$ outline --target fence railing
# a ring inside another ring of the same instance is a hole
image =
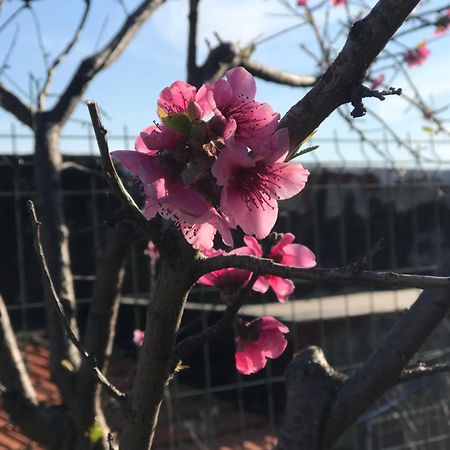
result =
[[[331,139],[317,138],[313,142],[321,145],[320,149],[305,156],[302,162],[311,171],[311,177],[303,193],[297,198],[282,203],[277,231],[293,231],[298,240],[313,249],[321,266],[340,266],[359,259],[368,253],[380,237],[385,239],[385,249],[370,262],[370,268],[432,273],[440,262],[448,256],[450,243],[450,150],[450,141],[432,137],[419,141],[410,141],[408,145],[422,148],[422,158],[418,159],[384,135],[376,141],[379,149],[358,140],[343,138],[336,134]],[[277,304],[270,296],[259,297],[243,309],[243,314],[252,317],[262,314],[273,314],[288,323],[291,330],[289,347],[285,356],[275,361],[261,374],[243,379],[234,369],[234,339],[231,333],[194,352],[189,369],[181,373],[167,395],[162,421],[167,424],[169,437],[164,444],[169,448],[188,449],[191,442],[213,449],[226,441],[227,432],[243,438],[254,432],[264,435],[273,434],[280,417],[284,400],[282,374],[292,353],[307,345],[316,344],[322,346],[333,365],[348,373],[353,372],[372,350],[395,319],[415,298],[417,291],[382,291],[365,286],[337,285],[316,286],[310,283],[298,283],[295,295],[286,305]],[[40,270],[34,254],[25,200],[35,195],[33,183],[32,135],[17,133],[13,128],[10,133],[0,135],[0,288],[7,302],[16,327],[24,331],[41,329],[44,324],[41,296]],[[65,135],[62,139],[65,164],[62,178],[65,211],[71,235],[72,262],[81,318],[85,316],[94,281],[97,256],[101,249],[105,222],[114,211],[116,204],[102,178],[93,135],[88,129],[85,135]],[[439,388],[396,390],[368,413],[343,441],[343,448],[394,449],[412,448],[443,449],[449,443],[442,428],[450,413],[438,400],[450,394],[449,378],[440,374]],[[133,329],[142,327],[147,298],[149,262],[144,254],[145,241],[131,249],[118,330],[118,345],[124,352],[133,353],[131,338]],[[194,291],[192,304],[188,304],[182,326],[183,333],[199,331],[215,321],[221,314],[214,290]],[[447,320],[426,345],[419,357],[426,359],[449,357]],[[429,400],[437,399],[432,424],[420,426],[420,432],[408,434],[401,428],[415,423],[415,417],[426,417]],[[134,139],[124,128],[124,134],[108,136],[111,148],[131,148]],[[133,180],[128,180],[128,186],[137,199],[141,191]],[[392,402],[407,413],[398,419]]]

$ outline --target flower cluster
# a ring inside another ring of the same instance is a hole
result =
[[[204,85],[199,89],[179,80],[163,90],[158,99],[158,114],[162,123],[150,126],[141,132],[135,143],[135,151],[116,151],[111,154],[131,171],[141,182],[146,196],[145,215],[149,220],[157,214],[174,222],[186,239],[194,248],[202,250],[212,248],[214,236],[218,230],[225,244],[232,245],[231,229],[240,226],[245,233],[262,239],[270,233],[278,214],[278,200],[290,198],[302,190],[310,173],[299,164],[285,162],[289,149],[289,139],[287,129],[277,129],[280,116],[272,110],[271,105],[255,101],[256,85],[253,76],[243,68],[239,67],[228,71],[225,79]]]
[[[425,41],[421,41],[416,48],[408,50],[404,55],[404,60],[409,67],[412,67],[423,64],[429,56],[431,52],[427,46]]]
[[[272,317],[267,316],[251,322],[238,322],[236,326],[238,348],[236,352],[236,367],[242,374],[252,374],[264,368],[268,358],[276,358],[281,355],[287,344],[283,334],[287,333],[289,329]],[[227,254],[234,254],[249,255],[268,258],[279,264],[306,268],[315,266],[316,262],[313,252],[304,245],[293,243],[295,237],[292,233],[278,234],[272,233],[267,240],[260,243],[252,236],[244,236],[245,246],[237,248]],[[228,268],[215,271],[201,277],[198,283],[216,287],[220,289],[223,301],[228,304],[235,300],[241,289],[247,286],[252,274],[244,269]],[[294,285],[291,280],[269,275],[265,275],[257,278],[251,287],[254,291],[265,293],[271,287],[280,302],[286,302],[294,290]],[[210,250],[204,253],[207,257],[226,253],[221,250]]]
[[[436,26],[434,35],[437,36],[447,33],[450,26],[450,8],[449,8],[436,20],[435,24]]]

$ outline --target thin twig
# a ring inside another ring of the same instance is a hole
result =
[[[258,273],[254,273],[248,283],[244,291],[239,294],[234,302],[231,303],[226,309],[224,313],[218,321],[204,330],[194,335],[189,336],[177,344],[175,352],[175,364],[180,360],[184,360],[187,358],[194,348],[198,347],[219,336],[229,327],[239,310],[249,297],[253,286],[260,275]]]
[[[111,158],[106,137],[107,132],[102,123],[98,107],[95,101],[85,101],[88,108],[95,134],[101,156],[102,164],[105,176],[110,187],[116,194],[124,206],[128,209],[134,212],[136,216],[146,220],[141,211],[125,188],[115,168]]]
[[[450,364],[444,363],[428,365],[422,361],[415,366],[407,368],[403,370],[397,383],[410,381],[421,377],[431,375],[438,373],[446,372],[450,372]]]
[[[49,88],[55,74],[56,69],[61,62],[65,59],[79,39],[82,31],[86,22],[90,8],[91,2],[90,0],[84,0],[85,5],[83,13],[81,19],[77,28],[73,36],[65,48],[53,61],[49,66],[47,70],[47,76],[43,86],[39,93],[38,98],[38,105],[39,109],[42,109],[44,105],[45,99],[48,95]]]
[[[68,319],[65,313],[63,305],[58,296],[51,277],[42,245],[40,237],[40,227],[41,223],[38,220],[33,202],[30,199],[27,204],[31,214],[33,227],[34,231],[35,247],[42,265],[45,277],[59,317],[69,339],[79,352],[80,354],[91,369],[93,375],[97,380],[111,396],[119,400],[123,400],[126,395],[116,388],[102,373],[99,369],[96,361],[94,357],[85,351],[71,327]]]

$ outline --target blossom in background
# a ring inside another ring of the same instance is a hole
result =
[[[431,52],[427,46],[425,41],[421,41],[416,48],[407,51],[404,55],[404,60],[409,67],[414,67],[414,66],[423,64],[429,56]]]
[[[383,74],[381,74],[379,75],[373,79],[372,83],[370,87],[370,89],[374,90],[378,88],[384,81],[385,77]]]
[[[283,335],[290,331],[286,326],[274,318],[269,316],[265,316],[251,322],[243,323],[238,327],[237,348],[235,356],[237,370],[243,374],[249,375],[258,371],[265,367],[268,358],[274,359],[279,357],[284,351],[287,345],[287,341]]]
[[[254,256],[270,258],[277,263],[295,267],[310,268],[316,265],[315,255],[309,248],[301,244],[293,243],[295,236],[291,233],[285,233],[278,242],[271,247],[267,254],[264,254],[261,246],[255,238],[251,236],[244,236],[245,243],[252,251]],[[286,302],[288,298],[295,288],[294,284],[291,280],[271,275],[265,275],[258,278],[253,287],[253,290],[264,293],[271,287],[280,302]]]
[[[435,30],[434,35],[437,36],[447,33],[450,26],[450,8],[449,8],[436,20],[435,24],[436,26]]]
[[[347,0],[332,0],[332,5],[335,6],[343,5],[347,4]]]
[[[301,191],[304,187],[310,173],[300,165],[283,162],[289,151],[287,129],[280,129],[264,144],[265,151],[248,152],[246,147],[241,145],[228,145],[223,149],[212,167],[212,172],[222,190],[220,200],[220,209],[234,227],[239,225],[246,234],[253,234],[260,239],[266,237],[272,229],[278,216],[278,200],[290,198]]]
[[[160,256],[159,251],[153,241],[149,241],[147,247],[144,251],[145,255],[149,256],[150,260],[151,260],[152,264],[156,264]]]
[[[133,343],[137,346],[142,346],[144,341],[144,331],[137,329],[135,329],[133,333]]]
[[[307,0],[297,0],[297,6],[306,6],[307,2]]]

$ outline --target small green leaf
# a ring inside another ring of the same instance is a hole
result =
[[[97,443],[103,436],[103,431],[97,419],[98,418],[96,418],[93,425],[89,428],[89,438],[93,444]]]
[[[432,127],[428,126],[422,126],[422,131],[429,133],[434,133],[435,131]]]
[[[288,156],[285,161],[287,162],[297,157],[313,151],[320,147],[318,146],[320,145],[316,145],[304,149],[295,151],[289,155]]]
[[[184,114],[176,114],[161,118],[163,123],[170,128],[181,133],[187,137],[190,133],[192,124],[189,118]]]

